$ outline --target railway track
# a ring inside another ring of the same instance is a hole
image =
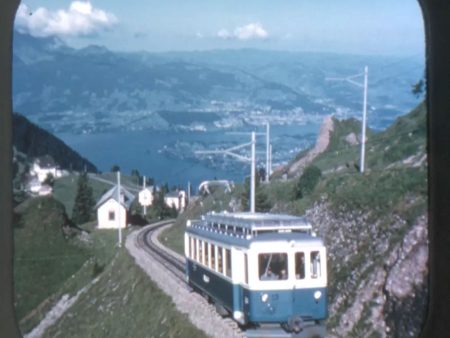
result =
[[[157,239],[158,231],[165,227],[169,226],[173,224],[173,220],[169,220],[156,223],[140,232],[137,237],[136,240],[139,247],[155,260],[161,264],[173,277],[179,281],[183,288],[191,293],[192,289],[185,283],[185,264],[184,257],[180,257],[176,253],[160,244]],[[223,322],[232,330],[236,337],[246,337],[245,334],[234,321],[229,318],[224,318]],[[215,306],[205,299],[202,305],[206,306],[209,312],[215,312]],[[191,295],[201,297],[200,295],[194,293]]]
[[[158,230],[164,227],[169,226],[173,224],[173,220],[156,223],[153,227],[150,227],[141,232],[137,237],[138,245],[156,260],[160,263],[178,279],[184,281],[184,260],[181,260],[173,254],[170,253],[169,249],[163,249],[161,244],[157,243],[152,238],[153,234]]]
[[[137,246],[148,254],[154,260],[161,264],[180,284],[185,290],[192,291],[185,281],[185,263],[184,258],[175,253],[158,242],[157,237],[159,231],[165,227],[170,226],[174,223],[173,219],[156,223],[140,231],[136,238]],[[320,338],[326,336],[325,328],[310,327],[298,334],[287,333],[281,329],[276,325],[269,325],[256,328],[248,328],[245,330],[241,329],[236,322],[229,317],[224,317],[223,321],[236,335],[245,338]],[[208,307],[208,311],[215,311],[215,306],[210,303],[203,304]]]

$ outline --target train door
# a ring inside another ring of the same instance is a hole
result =
[[[293,305],[293,313],[300,315],[305,318],[319,319],[325,316],[326,310],[326,285],[327,281],[326,258],[326,254],[324,246],[317,248],[312,248],[296,249],[293,256],[293,261],[295,274],[294,289],[292,294],[293,298],[292,307]]]

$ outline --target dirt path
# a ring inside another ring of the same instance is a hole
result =
[[[310,163],[321,153],[326,150],[329,144],[330,138],[330,133],[333,131],[334,127],[333,121],[331,116],[326,116],[324,119],[319,132],[314,148],[308,151],[308,153],[298,161],[291,165],[288,172],[292,175],[296,175],[300,174],[305,167]]]
[[[24,338],[40,338],[45,332],[49,327],[56,323],[57,320],[61,318],[64,314],[77,300],[81,294],[85,292],[94,284],[99,280],[99,276],[93,280],[86,286],[79,290],[75,296],[69,298],[69,294],[64,294],[61,298],[52,308],[45,316],[43,320],[35,327],[28,333],[24,335]]]

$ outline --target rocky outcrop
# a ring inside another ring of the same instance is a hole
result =
[[[323,121],[314,147],[307,152],[305,156],[303,156],[297,161],[290,165],[288,169],[288,174],[294,176],[299,176],[305,167],[309,164],[321,153],[326,150],[329,144],[330,138],[330,134],[333,130],[333,120],[331,116],[326,116]]]
[[[328,329],[330,337],[368,337],[374,335],[380,337],[418,337],[426,312],[427,296],[427,264],[428,258],[427,219],[425,215],[419,216],[412,225],[395,215],[389,215],[390,223],[383,220],[373,223],[368,221],[368,215],[358,211],[332,211],[325,198],[307,211],[307,217],[313,222],[316,232],[325,239],[329,255],[329,312]]]

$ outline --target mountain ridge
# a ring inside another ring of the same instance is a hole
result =
[[[345,83],[326,83],[327,76],[347,76],[367,64],[374,69],[370,76],[370,96],[373,106],[369,110],[377,109],[371,120],[381,124],[384,119],[402,114],[417,101],[407,90],[399,90],[401,82],[414,83],[421,77],[421,60],[370,56],[353,56],[322,53],[288,52],[251,49],[153,53],[145,52],[128,53],[111,51],[102,46],[89,46],[82,49],[76,49],[63,45],[59,40],[32,38],[16,32],[14,42],[14,109],[21,112],[43,127],[54,132],[89,133],[127,127],[130,115],[154,117],[158,110],[188,111],[195,109],[210,112],[220,110],[225,114],[239,107],[244,107],[246,112],[261,110],[280,115],[292,113],[298,115],[324,115],[336,112],[340,114],[351,114],[360,109],[360,94]],[[391,101],[398,103],[389,110],[382,102]],[[400,73],[394,77],[385,76],[385,70]],[[96,117],[96,113],[105,114],[105,118]],[[152,128],[152,124],[146,124],[143,128]],[[158,129],[163,125],[158,123],[154,128]],[[393,68],[396,62],[401,66]],[[74,121],[72,127],[68,120]],[[217,106],[213,101],[222,103]],[[387,92],[381,89],[390,88]]]

